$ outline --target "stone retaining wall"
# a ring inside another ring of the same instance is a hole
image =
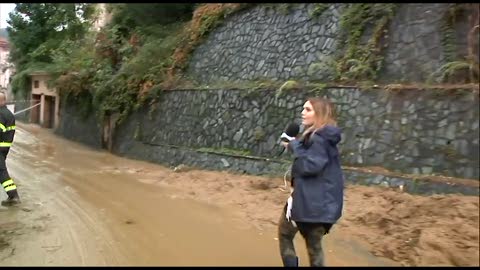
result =
[[[188,74],[193,78],[202,83],[263,80],[294,80],[330,82],[335,71],[334,61],[337,56],[344,54],[339,45],[341,33],[340,21],[347,4],[331,4],[320,14],[312,15],[319,4],[291,4],[288,11],[261,5],[235,14],[228,18],[223,25],[213,31],[201,45],[196,48],[189,63]],[[468,14],[460,14],[451,27],[453,32],[450,41],[445,41],[446,34],[449,30],[445,28],[451,4],[445,3],[425,3],[399,4],[394,17],[391,21],[384,39],[384,67],[378,72],[379,80],[385,82],[425,82],[445,64],[454,61],[463,61],[467,55],[467,37],[470,29],[468,23]],[[361,40],[367,41],[374,31],[367,28]],[[450,56],[445,53],[449,50],[453,50]]]
[[[317,95],[326,96],[336,104],[339,125],[343,130],[343,137],[340,145],[343,164],[350,166],[381,166],[397,172],[409,174],[437,174],[456,177],[478,179],[479,175],[479,103],[478,94],[468,90],[414,90],[386,91],[382,89],[364,90],[353,88],[332,88],[314,92],[293,90],[280,94],[272,90],[249,91],[245,90],[200,90],[166,91],[154,111],[146,107],[131,115],[117,130],[114,141],[116,145],[128,144],[133,137],[144,143],[173,145],[198,149],[202,148],[221,149],[267,158],[277,158],[281,148],[278,144],[278,139],[286,125],[299,119],[303,104],[307,97]]]

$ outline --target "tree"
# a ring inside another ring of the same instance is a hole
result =
[[[41,3],[37,4],[25,3],[18,3],[13,11],[9,15],[8,25],[7,29],[12,47],[10,54],[11,61],[16,64],[17,70],[22,70],[29,62],[43,62],[48,63],[52,61],[50,53],[64,40],[69,39],[74,40],[82,37],[88,29],[90,24],[89,19],[93,13],[93,7],[89,4],[76,4],[72,3],[62,4]]]
[[[159,3],[137,4],[132,4],[112,4],[111,8],[115,9],[114,15],[112,19],[112,24],[116,24],[133,28],[138,26],[141,27],[161,24],[162,25],[170,24],[176,22],[189,20],[192,17],[195,4],[191,3]]]

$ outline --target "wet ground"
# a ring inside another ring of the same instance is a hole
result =
[[[269,217],[272,213],[262,213],[262,206],[258,205],[258,212],[250,212],[255,218],[248,218],[244,209],[255,209],[255,205],[263,202],[254,200],[246,203],[249,207],[187,196],[181,185],[167,185],[168,181],[182,181],[182,177],[190,177],[189,181],[201,181],[202,174],[189,173],[175,178],[171,176],[172,170],[162,166],[118,157],[103,151],[98,151],[61,138],[37,126],[18,123],[14,145],[7,159],[7,166],[17,185],[22,201],[21,206],[10,208],[0,207],[0,265],[5,266],[100,266],[104,265],[179,266],[281,266],[275,224]],[[334,230],[326,238],[324,243],[327,265],[334,266],[400,265],[389,259],[372,256],[366,245],[343,234],[338,230]],[[303,239],[297,236],[296,245],[302,265],[308,265]],[[224,193],[217,182],[217,187],[204,186],[204,192]],[[226,174],[219,172],[208,172],[224,178]],[[262,223],[259,217],[264,214],[267,218]],[[188,195],[194,195],[196,191],[190,191]],[[0,200],[7,196],[2,192]],[[278,202],[278,210],[284,203]],[[228,175],[232,179],[238,176]]]

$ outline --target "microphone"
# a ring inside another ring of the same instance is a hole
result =
[[[295,123],[292,123],[288,125],[285,130],[281,135],[280,137],[280,141],[285,142],[289,142],[293,140],[298,135],[300,131],[300,127],[299,125]],[[280,156],[285,150],[285,148],[283,148],[279,155]]]

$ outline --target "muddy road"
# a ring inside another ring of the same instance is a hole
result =
[[[158,184],[173,170],[159,165],[117,157],[106,152],[94,150],[54,135],[50,130],[41,129],[37,126],[18,123],[14,145],[11,149],[7,162],[10,173],[16,182],[22,201],[21,205],[10,208],[0,207],[0,264],[4,266],[101,266],[105,265],[174,266],[281,266],[279,252],[275,224],[261,227],[245,214],[246,208],[216,201],[199,200],[186,196],[180,187]],[[334,230],[326,239],[324,243],[327,265],[336,266],[371,265],[398,265],[389,259],[375,257],[359,242],[341,236]],[[308,265],[303,239],[297,236],[296,245],[302,265]],[[217,188],[208,192],[223,192]],[[0,198],[7,198],[3,191]],[[250,214],[260,216],[261,212]],[[251,206],[259,202],[251,201]]]

